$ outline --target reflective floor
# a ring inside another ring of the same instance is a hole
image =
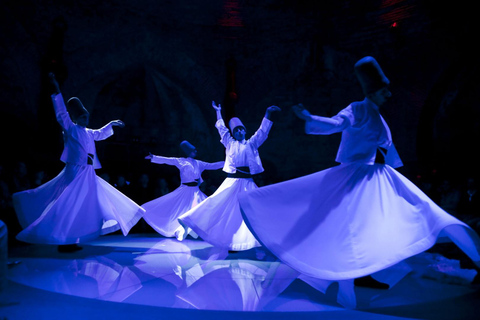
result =
[[[354,287],[352,281],[330,282],[304,277],[261,248],[242,252],[229,252],[218,249],[202,241],[188,238],[182,242],[153,235],[132,234],[126,237],[119,235],[108,235],[83,245],[83,250],[72,253],[58,253],[55,246],[27,245],[11,248],[9,252],[9,293],[0,304],[0,319],[104,319],[106,314],[112,319],[132,319],[141,313],[141,319],[156,319],[165,317],[207,319],[423,319],[477,319],[480,312],[480,288],[470,284],[477,271],[461,268],[457,260],[448,259],[437,253],[423,253],[391,268],[386,276],[396,278],[389,290]]]

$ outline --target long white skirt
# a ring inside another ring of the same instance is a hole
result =
[[[239,200],[245,221],[260,242],[286,264],[305,275],[322,279],[339,280],[355,278],[368,275],[393,265],[404,259],[419,253],[433,246],[442,230],[474,260],[479,261],[480,238],[472,229],[440,208],[410,181],[388,165],[347,164],[338,166],[313,174],[246,192],[239,196]]]
[[[197,206],[179,217],[179,221],[185,228],[189,227],[204,240],[214,246],[231,250],[238,251],[247,250],[260,245],[243,221],[238,201],[238,195],[248,190],[252,190],[258,188],[252,178],[226,178],[215,192]]]
[[[178,221],[178,217],[194,207],[207,198],[207,196],[200,190],[198,186],[193,187],[182,185],[170,193],[141,205],[147,211],[143,217],[143,218],[154,230],[166,237],[171,237],[175,236],[175,232],[180,226]]]
[[[67,164],[63,170],[56,177],[37,188],[13,194],[13,202],[20,224],[24,229],[17,235],[17,239],[26,242],[44,244],[72,244],[87,241],[108,233],[121,229],[125,236],[144,214],[145,210],[105,181],[96,175],[93,166],[79,166]]]

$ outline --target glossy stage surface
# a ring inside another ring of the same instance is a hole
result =
[[[477,271],[460,268],[457,260],[452,260],[431,252],[413,257],[394,267],[394,273],[400,274],[400,280],[389,290],[354,287],[352,282],[323,282],[305,278],[261,248],[242,252],[227,252],[213,247],[204,241],[188,238],[182,242],[153,235],[132,234],[126,237],[114,234],[81,245],[84,249],[73,253],[58,253],[55,246],[30,245],[16,246],[9,249],[8,288],[0,303],[0,319],[201,319],[454,319],[477,319],[480,312],[480,288],[470,284]]]

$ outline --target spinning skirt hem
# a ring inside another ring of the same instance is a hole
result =
[[[185,229],[190,228],[205,241],[217,247],[224,248],[236,251],[241,251],[260,246],[260,244],[250,231],[243,220],[238,201],[238,195],[248,190],[252,190],[258,188],[252,179],[230,178],[226,178],[224,181],[214,193],[197,206],[179,217],[178,221]]]
[[[410,181],[388,165],[343,164],[335,167],[302,177],[248,191],[238,196],[243,219],[259,242],[289,266],[305,275],[326,280],[340,280],[356,278],[377,272],[428,249],[434,245],[439,234],[446,226],[459,225],[467,229],[470,227],[443,210]]]
[[[156,232],[166,237],[175,237],[175,232],[180,225],[178,221],[178,217],[196,206],[208,197],[197,187],[191,187],[182,185],[170,193],[141,205],[146,211],[146,212],[143,218]]]
[[[88,241],[105,234],[121,229],[124,235],[128,234],[129,230],[136,224],[146,211],[104,180],[96,175],[93,166],[79,166],[67,164],[63,170],[53,179],[38,188],[17,193],[13,195],[14,206],[19,220],[24,228],[17,236],[18,240],[31,243],[48,244],[70,244]]]

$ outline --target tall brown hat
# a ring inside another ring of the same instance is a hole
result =
[[[243,127],[245,130],[245,127],[239,118],[235,117],[234,117],[230,119],[229,124],[230,129],[232,134],[234,129],[239,126]]]
[[[74,120],[78,118],[78,117],[84,114],[89,114],[89,113],[85,108],[80,100],[76,97],[71,97],[67,102],[67,106],[69,114],[73,121]]]
[[[356,75],[361,85],[363,91],[366,96],[384,87],[389,85],[390,82],[383,72],[377,61],[371,56],[367,56],[357,61],[354,67]]]
[[[185,140],[180,143],[180,147],[186,156],[189,156],[193,150],[194,151],[196,149],[192,144]]]

